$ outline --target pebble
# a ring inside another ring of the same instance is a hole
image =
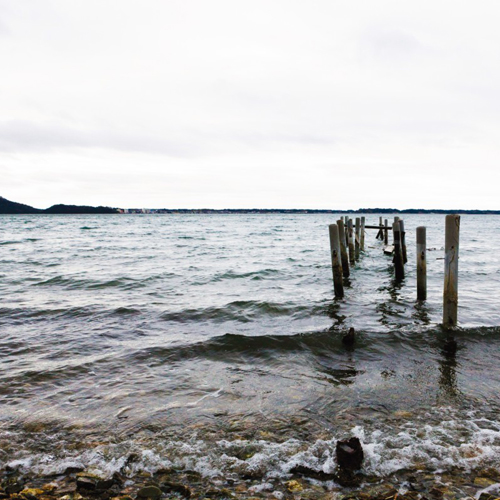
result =
[[[140,489],[137,493],[137,498],[146,499],[156,500],[160,498],[162,495],[162,491],[156,486],[152,485],[148,485]]]
[[[288,490],[289,491],[293,493],[295,492],[299,492],[303,491],[303,487],[298,481],[294,480],[289,480],[291,481],[287,481],[285,484]]]
[[[496,481],[494,481],[488,478],[482,477],[476,477],[474,480],[474,485],[478,486],[482,488],[486,488],[496,483]]]

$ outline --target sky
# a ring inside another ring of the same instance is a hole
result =
[[[0,0],[0,196],[43,209],[55,203],[103,205],[126,208],[313,208],[342,209],[370,207],[500,209],[500,54],[499,3],[495,0],[473,2],[440,0],[344,0]]]

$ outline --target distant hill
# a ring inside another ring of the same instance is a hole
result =
[[[10,201],[0,196],[0,214],[29,214],[42,213],[43,211],[24,204],[22,204]]]
[[[112,214],[119,213],[118,210],[113,208],[100,206],[96,207],[88,206],[80,206],[70,205],[58,204],[52,206],[42,212],[49,214]]]
[[[0,214],[114,214],[119,213],[119,209],[100,206],[99,207],[67,205],[62,204],[54,205],[45,210],[38,209],[24,204],[13,202],[2,197],[0,197]]]

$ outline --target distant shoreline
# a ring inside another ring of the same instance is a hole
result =
[[[454,209],[450,210],[432,209],[367,209],[345,210],[315,209],[119,209],[120,213],[129,214],[462,214],[485,215],[500,215],[500,210],[474,210]]]
[[[47,209],[38,209],[24,204],[13,202],[4,198],[0,197],[0,215],[29,214],[113,214],[231,214],[461,214],[484,215],[500,215],[500,210],[481,210],[451,209],[447,210],[439,209],[406,209],[384,208],[363,208],[352,210],[318,209],[261,209],[257,208],[247,209],[211,209],[207,208],[197,209],[179,208],[173,209],[165,208],[159,209],[131,208],[125,209],[121,208],[66,205],[60,204],[54,205]]]

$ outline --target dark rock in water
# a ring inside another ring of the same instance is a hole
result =
[[[354,473],[353,471],[344,469],[339,469],[338,473],[336,476],[335,481],[342,486],[352,488],[359,486],[362,478],[361,476]]]
[[[351,327],[348,332],[348,333],[345,334],[342,339],[342,343],[347,346],[351,346],[354,345],[355,341],[355,329]]]
[[[23,490],[24,486],[24,482],[21,480],[14,479],[16,480],[12,480],[5,482],[7,483],[3,485],[4,487],[5,492],[9,495],[15,494],[18,493]]]
[[[95,478],[86,476],[78,476],[76,480],[76,484],[78,492],[79,491],[92,491],[96,489],[96,485],[97,481]]]
[[[339,469],[350,471],[359,470],[361,466],[364,457],[364,453],[359,438],[353,437],[345,441],[337,441],[336,448],[336,456]]]
[[[119,478],[115,475],[111,478],[101,477],[97,475],[87,472],[82,472],[77,474],[76,479],[76,486],[78,491],[96,491],[101,492],[109,489],[116,484],[120,484]]]
[[[72,466],[68,467],[67,467],[63,473],[63,475],[67,476],[73,474],[78,473],[84,471],[84,467]]]
[[[445,342],[442,349],[445,356],[450,357],[454,356],[456,354],[458,345],[456,341],[453,337],[448,337]]]
[[[493,495],[484,492],[479,496],[479,500],[496,500],[497,497]]]
[[[166,493],[177,493],[189,499],[192,495],[191,489],[189,487],[182,484],[168,481],[166,481],[161,484],[161,490]]]
[[[290,473],[295,475],[309,477],[318,480],[326,481],[335,480],[337,476],[335,474],[331,474],[320,471],[315,470],[308,467],[299,465],[300,466],[293,467],[290,471]]]
[[[155,500],[159,499],[162,495],[162,491],[156,486],[152,485],[148,485],[140,489],[137,493],[137,498],[146,499],[150,499]]]
[[[224,488],[220,490],[216,489],[210,489],[205,492],[204,495],[205,498],[217,498],[232,499],[236,497],[227,489]]]

